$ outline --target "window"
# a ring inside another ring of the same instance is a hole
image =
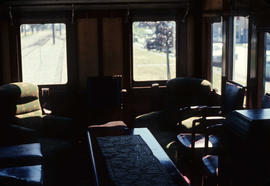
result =
[[[265,80],[264,85],[264,90],[265,88],[264,92],[266,93],[270,93],[270,34],[268,33],[266,33],[265,36],[265,63],[264,82]]]
[[[150,81],[154,81],[167,80],[176,77],[176,29],[176,21],[137,21],[133,23],[132,27],[133,45],[133,79],[135,82]]]
[[[247,82],[247,73],[248,53],[248,33],[249,21],[247,17],[242,17],[236,16],[238,17],[234,17],[233,32],[233,55],[232,76],[232,80],[236,82],[245,86],[246,86]]]
[[[67,84],[67,63],[66,40],[66,25],[62,23],[56,23],[54,24],[22,24],[20,27],[21,49],[22,75],[23,82],[27,82],[34,83],[39,85],[62,84]]]
[[[211,24],[211,79],[213,87],[213,88],[217,89],[218,92],[221,92],[222,71],[222,51],[223,46],[222,29],[222,22],[216,22]]]

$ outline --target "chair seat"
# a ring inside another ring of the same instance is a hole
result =
[[[178,135],[177,134],[178,141],[187,148],[191,148],[192,140],[192,134],[190,133],[182,133]],[[204,148],[205,146],[205,136],[202,134],[195,134],[195,139],[194,148]],[[219,139],[218,136],[212,135],[209,136],[208,147],[218,147],[219,143]]]
[[[112,122],[108,122],[104,124],[96,125],[89,125],[88,128],[105,127],[117,127],[122,126],[123,127],[127,127],[127,125],[122,121],[110,121]]]
[[[42,166],[40,165],[37,165],[33,166],[26,166],[18,167],[6,168],[0,169],[0,185],[9,185],[16,186],[20,185],[35,186],[39,186],[43,185]]]
[[[218,175],[218,156],[216,155],[208,155],[206,156],[205,156],[202,158],[203,164],[209,174],[214,175]]]
[[[10,146],[0,147],[0,167],[11,167],[27,165],[34,165],[41,164],[42,162],[42,158],[41,147],[39,143],[32,143],[30,144],[26,144]]]

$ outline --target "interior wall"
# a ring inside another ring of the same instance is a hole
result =
[[[122,75],[123,73],[123,47],[122,18],[103,18],[103,67],[103,71],[105,76],[118,75]]]
[[[195,44],[194,37],[194,18],[195,20],[194,16],[189,16],[187,20],[187,51],[188,55],[187,60],[187,69],[186,76],[194,76],[195,72],[194,67],[194,54],[196,54],[196,51],[194,51],[194,42]]]
[[[9,43],[9,30],[8,32],[9,27],[9,23],[7,21],[3,21],[1,22],[0,23],[0,61],[0,78],[1,84],[8,83],[11,81],[10,61],[10,55],[9,48],[10,50]]]
[[[222,10],[223,6],[223,0],[204,0],[204,3],[203,10],[207,11],[208,10]]]
[[[93,18],[89,19],[79,19],[78,22],[78,65],[79,69],[78,71],[79,81],[80,87],[85,88],[86,88],[86,83],[88,75],[89,76],[97,76],[99,71],[99,67],[98,48],[98,40],[97,33],[98,35],[97,26],[97,19]]]

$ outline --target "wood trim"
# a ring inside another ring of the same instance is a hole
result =
[[[203,62],[202,55],[202,46],[203,48],[202,41],[202,20],[203,22],[202,15],[202,1],[196,1],[196,6],[192,7],[194,8],[195,17],[194,26],[195,31],[194,32],[194,48],[193,52],[194,56],[194,76],[197,77],[202,77],[202,60]]]
[[[176,75],[177,77],[186,76],[188,71],[187,62],[188,64],[188,49],[187,44],[188,40],[187,29],[187,19],[183,22],[179,21],[178,19],[177,23],[178,39],[177,49],[178,47],[176,54]]]
[[[14,82],[21,81],[22,78],[21,77],[19,59],[19,46],[18,39],[19,41],[17,30],[16,32],[17,28],[16,25],[10,25],[9,28],[9,38],[10,44],[9,48],[11,52],[10,53],[10,65],[11,77],[11,81]]]
[[[210,82],[211,80],[211,63],[212,47],[211,28],[211,24],[207,19],[204,19],[204,30],[203,30],[205,41],[203,50],[204,58],[203,66],[207,67],[204,70],[204,75]]]
[[[97,31],[98,37],[97,35],[98,39],[98,59],[99,65],[98,67],[99,75],[102,76],[104,75],[104,71],[103,66],[104,68],[103,53],[103,21],[102,17],[99,17],[98,20],[97,25],[98,23],[98,33]]]
[[[257,92],[258,86],[257,81],[258,83],[257,70],[257,36],[256,27],[252,22],[250,19],[249,24],[249,36],[248,43],[249,41],[248,50],[248,60],[247,79],[247,88],[248,86],[247,95],[247,108],[253,108],[257,106]]]
[[[122,27],[123,29],[123,50],[123,88],[129,89],[131,86],[131,74],[130,68],[131,62],[130,64],[131,52],[131,47],[129,47],[131,44],[131,40],[130,23],[129,12],[127,11],[126,15],[123,15]]]
[[[257,104],[257,108],[261,108],[262,101],[262,97],[264,93],[264,66],[265,52],[264,54],[265,46],[264,39],[265,37],[264,32],[258,32],[257,37],[258,37],[257,58],[258,65],[257,68]]]

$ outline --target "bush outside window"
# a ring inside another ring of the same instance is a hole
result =
[[[176,77],[176,21],[135,21],[132,26],[133,46],[133,79],[135,82],[148,81],[153,81],[168,80]]]

